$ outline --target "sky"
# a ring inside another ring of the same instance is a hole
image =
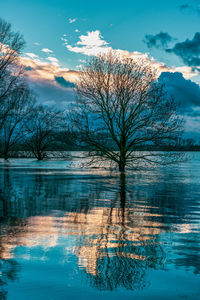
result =
[[[111,49],[130,57],[141,57],[156,66],[160,73],[159,81],[166,84],[168,91],[175,96],[180,105],[180,114],[185,116],[187,136],[199,133],[200,109],[200,0],[154,0],[110,1],[48,0],[0,0],[0,16],[12,24],[14,30],[23,34],[26,44],[22,58],[27,70],[27,77],[31,86],[38,95],[38,102],[62,107],[74,100],[73,87],[78,75],[78,71],[84,64],[86,59],[92,55],[97,55],[101,52],[105,52]]]

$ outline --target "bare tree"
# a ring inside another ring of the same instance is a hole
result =
[[[6,103],[7,99],[12,93],[14,91],[15,93],[17,85],[21,84],[21,77],[23,77],[24,69],[20,61],[19,56],[25,44],[23,37],[18,33],[12,31],[11,24],[0,18],[0,128],[1,128],[5,119],[6,115],[9,111],[6,111],[4,106],[8,107]]]
[[[6,104],[8,108],[5,108],[7,112],[0,132],[1,151],[6,161],[9,157],[10,151],[12,151],[17,144],[21,142],[25,135],[27,134],[25,126],[26,122],[28,122],[32,110],[34,105],[34,97],[31,91],[25,82],[21,82],[21,85],[17,86],[13,91],[11,95],[7,98]]]
[[[25,44],[25,42],[22,35],[16,32],[12,31],[12,27],[11,24],[0,18],[0,54],[1,52],[0,69],[1,71],[6,69],[9,65],[12,65],[18,62],[18,59]]]
[[[50,107],[46,107],[39,105],[32,111],[31,120],[26,124],[27,136],[25,143],[30,151],[31,151],[38,160],[43,160],[47,155],[46,151],[53,147],[54,143],[56,140],[56,136],[59,131],[63,129],[62,125],[64,120],[63,115],[60,111],[56,111]]]
[[[168,163],[175,161],[175,154],[169,154],[163,155],[163,153],[137,152],[137,147],[143,145],[153,145],[170,144],[175,143],[182,129],[182,122],[176,112],[176,108],[175,101],[167,96],[163,87],[157,82],[156,72],[151,65],[142,60],[137,60],[129,58],[123,58],[112,52],[107,54],[103,54],[98,57],[92,57],[81,72],[77,86],[77,107],[73,120],[81,132],[84,141],[92,151],[89,154],[90,158],[94,158],[94,161],[109,161],[118,165],[120,171],[124,171],[126,166],[135,167],[138,161],[147,162]]]

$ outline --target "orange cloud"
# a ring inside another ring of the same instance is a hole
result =
[[[58,77],[62,77],[67,81],[75,83],[77,80],[78,76],[78,72],[74,70],[71,70],[67,68],[62,68],[56,64],[46,62],[42,61],[39,59],[31,59],[26,57],[22,57],[21,60],[22,64],[25,66],[26,70],[26,74],[28,78],[32,81],[41,81],[39,82],[46,81],[54,81],[55,76]]]
[[[107,53],[112,51],[123,57],[128,57],[134,59],[141,59],[150,64],[157,70],[158,76],[163,72],[181,72],[186,79],[192,78],[197,75],[198,71],[195,72],[192,68],[187,66],[179,67],[168,67],[165,63],[157,61],[147,53],[143,53],[136,51],[130,52],[126,50],[118,49],[113,49],[106,40],[105,41],[99,30],[94,31],[90,31],[85,35],[79,35],[79,41],[75,45],[71,45],[66,43],[64,44],[67,49],[72,52],[83,54],[89,56],[97,56],[100,54]]]

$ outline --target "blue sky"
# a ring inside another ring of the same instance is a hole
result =
[[[180,9],[180,6],[186,4],[189,1],[176,0],[170,0],[166,1],[154,0],[150,1],[144,0],[120,1],[94,1],[40,0],[1,0],[0,8],[1,16],[12,23],[14,28],[22,33],[27,43],[26,51],[42,56],[41,49],[46,48],[53,50],[61,65],[70,68],[75,68],[78,63],[78,59],[84,56],[68,51],[62,44],[61,38],[65,33],[69,44],[74,44],[78,42],[80,35],[86,35],[88,31],[92,31],[99,30],[104,39],[113,49],[121,49],[130,51],[149,52],[154,58],[164,62],[170,66],[175,65],[179,66],[184,64],[174,55],[165,53],[157,49],[149,49],[143,41],[146,34],[156,34],[161,31],[167,32],[179,41],[183,41],[187,38],[192,39],[200,24],[200,14],[194,10],[198,7],[198,1],[189,0],[191,6],[193,2],[194,9]],[[69,23],[69,19],[76,19],[74,23]],[[79,33],[74,31],[79,29]],[[39,42],[39,46],[34,44]]]
[[[27,72],[32,88],[36,91],[41,102],[54,105],[62,105],[73,100],[73,95],[71,83],[76,79],[78,69],[90,55],[95,55],[108,49],[113,49],[129,56],[140,56],[158,66],[161,73],[161,80],[168,84],[169,91],[175,95],[181,104],[188,123],[187,127],[194,131],[199,121],[200,109],[200,32],[200,0],[143,0],[121,1],[104,0],[100,1],[34,0],[0,0],[0,17],[2,17],[13,25],[13,29],[22,33],[26,41],[23,57],[24,62],[27,67]]]

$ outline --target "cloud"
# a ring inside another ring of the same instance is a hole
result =
[[[96,56],[102,53],[107,53],[112,50],[122,57],[136,59],[141,59],[150,64],[158,71],[158,77],[161,72],[167,71],[165,72],[175,72],[177,71],[182,72],[185,78],[191,78],[197,75],[199,73],[195,70],[192,70],[192,68],[188,66],[180,67],[174,67],[170,68],[162,62],[157,61],[152,57],[150,57],[148,53],[143,53],[136,51],[130,52],[125,50],[119,49],[114,49],[108,45],[110,44],[104,40],[99,30],[88,32],[87,31],[87,35],[81,35],[78,42],[73,46],[67,43],[66,42],[65,46],[68,50],[76,53],[80,53],[89,56]]]
[[[200,66],[200,32],[196,32],[192,40],[187,39],[183,42],[176,43],[174,47],[166,50],[169,53],[173,53],[175,54],[182,59],[183,62],[187,65],[195,68]]]
[[[183,4],[179,6],[180,10],[185,10],[191,8],[191,5],[187,4]]]
[[[60,86],[68,88],[72,88],[75,87],[75,84],[64,79],[64,77],[60,76],[55,76],[55,80]]]
[[[47,53],[53,53],[53,51],[47,48],[44,48],[40,51]]]
[[[107,53],[110,51],[114,51],[118,54],[124,57],[132,57],[132,58],[148,60],[148,54],[146,53],[141,53],[136,51],[132,52],[127,51],[125,50],[117,49],[113,49],[113,48],[109,46],[109,43],[105,41],[99,30],[95,30],[97,31],[93,31],[87,32],[87,34],[86,35],[82,35],[79,37],[79,41],[73,46],[69,44],[65,45],[68,50],[72,52],[83,54],[89,56],[96,56],[103,53]]]
[[[33,59],[26,57],[21,57],[21,61],[25,67],[27,80],[29,82],[30,86],[38,96],[38,102],[47,105],[55,105],[61,109],[65,109],[70,102],[74,101],[75,96],[72,87],[74,87],[77,80],[78,74],[76,71],[67,69],[68,68],[62,68],[57,65],[43,61],[38,58],[37,59]]]
[[[54,105],[62,109],[67,109],[69,103],[73,103],[75,99],[75,95],[73,89],[79,76],[79,72],[65,68],[62,68],[57,64],[58,60],[54,57],[49,56],[49,62],[42,60],[36,55],[31,55],[35,53],[31,53],[21,58],[26,70],[26,75],[31,87],[38,95],[38,101],[46,105]],[[200,87],[195,83],[190,80],[186,80],[186,78],[190,78],[198,73],[197,71],[192,71],[192,68],[188,66],[169,68],[164,63],[156,61],[146,53],[133,52],[117,49],[116,52],[124,57],[130,57],[134,59],[142,59],[158,69],[159,82],[164,83],[169,94],[174,96],[179,104],[179,111],[180,115],[184,115],[186,122],[186,131],[189,135],[191,131],[195,132],[195,127],[198,123],[200,118]],[[99,41],[96,46],[108,47],[108,42]],[[78,47],[84,46],[86,41],[84,39],[80,39]],[[92,41],[88,44],[92,45]]]
[[[73,70],[70,70],[66,68],[61,68],[60,66],[38,59],[31,59],[27,57],[21,57],[21,61],[22,63],[25,67],[27,71],[26,74],[28,78],[30,81],[41,82],[48,80],[53,81],[55,81],[55,76],[59,77],[63,77],[66,81],[74,82],[74,84],[77,80],[78,76],[78,72]]]
[[[87,46],[89,47],[98,46],[96,47],[106,46],[108,43],[102,39],[103,37],[101,35],[99,30],[94,31],[88,32],[87,31],[87,35],[81,35],[80,37],[80,41],[77,42],[77,45]]]
[[[69,22],[70,24],[76,22],[78,20],[75,18],[69,18]]]
[[[184,135],[187,137],[193,136],[193,138],[197,138],[196,134],[198,133],[198,138],[199,136],[200,112],[200,86],[190,80],[186,80],[181,73],[175,72],[177,73],[163,72],[159,78],[159,83],[165,84],[165,88],[169,95],[174,97],[178,105],[178,111],[179,115],[184,117],[185,125],[185,131]]]
[[[38,58],[38,55],[37,55],[33,53],[25,53],[26,55],[27,56],[31,58],[31,59],[35,59]]]
[[[58,59],[54,57],[47,57],[47,61],[48,59],[53,65],[58,66],[59,66],[58,61]]]
[[[66,37],[66,34],[64,34],[61,38],[62,42],[63,40],[63,45],[65,45],[65,47],[68,43],[68,41]]]
[[[198,16],[200,13],[200,9],[199,0],[194,0],[193,2],[195,3],[191,4],[186,3],[179,6],[179,8],[182,12],[186,11],[190,11],[197,14]]]
[[[49,100],[53,105],[53,101],[64,104],[66,94],[68,99],[72,99],[72,89],[75,85],[78,79],[79,75],[78,71],[62,68],[58,65],[43,61],[38,58],[32,59],[28,57],[22,57],[21,60],[25,67],[27,78],[33,88],[39,95],[40,101],[45,101],[46,104]],[[182,72],[187,79],[195,75],[188,66],[171,69],[164,64],[157,62],[152,58],[149,58],[147,54],[143,54],[139,52],[130,52],[123,50],[115,50],[125,57],[129,57],[146,60],[158,69],[158,74],[162,73],[159,79],[161,81],[167,83],[168,89],[171,93],[178,95],[178,100],[183,99],[183,103],[190,108],[193,106],[198,105],[198,101],[195,99],[200,99],[199,90],[198,85],[189,80],[186,80],[181,73],[177,73],[178,70]],[[84,63],[84,60],[80,61]]]
[[[67,88],[63,87],[55,82],[54,82],[47,80],[42,82],[38,81],[29,81],[30,86],[38,96],[37,99],[38,103],[40,103],[46,105],[55,106],[60,109],[66,109],[70,103],[74,102],[75,96],[74,92],[71,88]]]
[[[71,70],[64,68],[60,67],[58,59],[54,56],[48,56],[45,60],[39,58],[37,54],[31,53],[26,53],[26,57],[22,57],[21,59],[26,69],[26,73],[28,78],[31,82],[40,82],[42,85],[42,82],[50,82],[58,87],[67,88],[71,88],[78,79],[79,75],[79,71]],[[107,50],[103,51],[108,51],[112,50],[123,57],[129,57],[135,59],[141,59],[152,65],[158,72],[158,76],[163,72],[182,72],[183,76],[187,79],[191,78],[199,73],[197,70],[192,70],[191,66],[174,67],[170,68],[163,63],[155,60],[154,58],[149,56],[148,53],[143,53],[135,51],[131,52],[125,50],[117,49],[112,49],[109,45],[103,38],[98,30],[96,31],[88,32],[87,35],[81,35],[80,38],[76,44],[80,51],[88,55],[96,55],[102,52],[102,48]],[[85,64],[85,60],[81,59],[80,62]],[[66,33],[62,36],[66,37]]]
[[[195,116],[186,116],[185,119],[185,133],[184,133],[187,138],[198,138],[199,140],[199,130],[200,118],[199,114],[200,116],[200,110],[198,113],[198,116],[194,117]]]
[[[194,118],[197,118],[197,114],[200,113],[200,89],[197,84],[188,79],[198,74],[198,70],[193,70],[191,66],[174,67],[170,68],[163,63],[156,60],[147,53],[143,53],[135,51],[131,52],[120,49],[112,49],[108,42],[104,40],[99,30],[89,32],[85,35],[81,35],[75,46],[65,45],[68,50],[68,46],[72,47],[71,51],[88,55],[97,55],[100,53],[112,50],[123,57],[129,57],[135,59],[142,59],[154,67],[155,67],[158,72],[159,81],[165,84],[168,91],[171,95],[174,95],[180,105],[179,113],[186,117],[190,117],[190,124],[195,124]],[[20,58],[22,59],[26,69],[26,75],[32,88],[38,93],[40,102],[47,104],[56,105],[60,107],[66,107],[68,103],[74,101],[75,96],[74,95],[73,88],[79,76],[79,72],[60,67],[58,59],[54,55],[46,57],[46,61],[41,59],[35,53],[26,53],[26,57]],[[66,34],[62,36],[66,39]]]
[[[169,71],[173,73],[176,72],[182,73],[182,74],[185,79],[189,79],[193,77],[198,76],[199,74],[198,70],[194,70],[194,69],[188,66],[181,66],[179,67],[175,67],[169,68]]]
[[[25,69],[25,71],[32,71],[34,69],[32,67],[28,66],[26,66]]]
[[[155,47],[156,48],[163,48],[167,47],[169,43],[175,40],[177,40],[171,36],[166,32],[161,32],[159,33],[154,35],[150,35],[150,34],[145,35],[145,39],[144,41],[148,47],[149,48]]]
[[[162,72],[158,80],[160,83],[165,84],[165,88],[169,94],[169,95],[173,96],[179,105],[179,108],[182,114],[191,114],[193,115],[197,107],[200,109],[200,86],[194,82],[191,81],[184,78],[182,73],[177,72],[173,73],[169,72]]]
[[[76,44],[76,46],[67,45],[66,47],[69,51],[77,53],[81,53],[87,55],[98,55],[99,53],[103,53],[107,52],[113,48],[109,47],[108,48],[108,43],[104,40],[99,30],[95,30],[97,31],[93,31],[87,32],[87,35],[82,35],[79,37],[79,41]]]

